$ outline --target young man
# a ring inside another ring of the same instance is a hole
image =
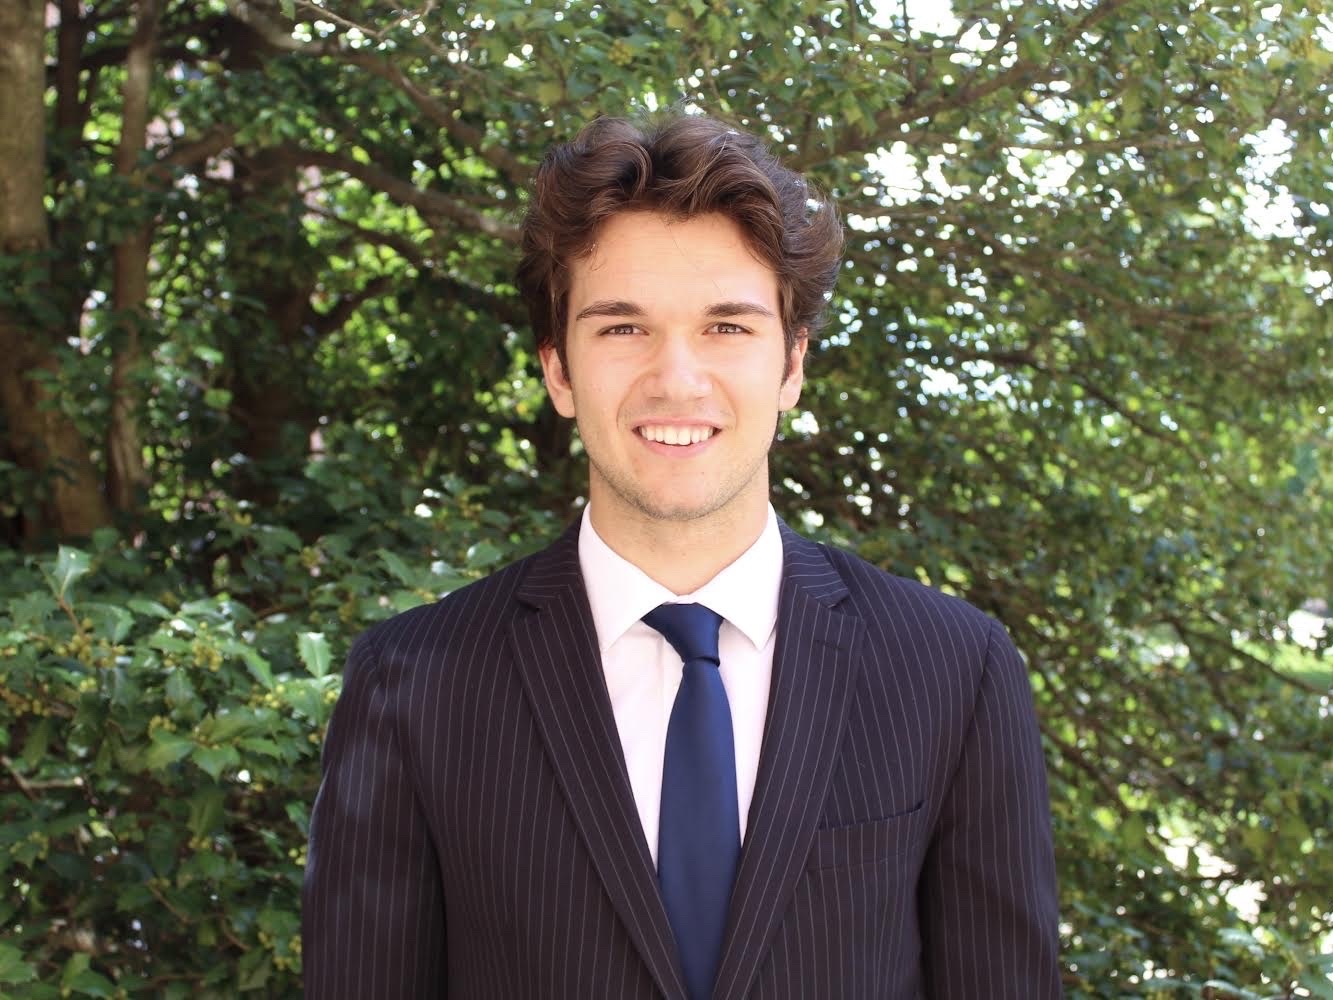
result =
[[[551,547],[453,595],[375,626],[354,647],[324,753],[324,779],[313,813],[305,898],[304,963],[308,997],[723,998],[1052,998],[1060,995],[1053,863],[1043,759],[1024,666],[1002,628],[969,606],[796,535],[770,508],[767,455],[780,413],[798,402],[806,347],[837,271],[842,236],[832,208],[748,136],[704,117],[666,116],[646,128],[602,118],[544,161],[526,222],[519,282],[533,319],[548,389],[558,412],[575,420],[590,462],[589,502],[580,521]]]

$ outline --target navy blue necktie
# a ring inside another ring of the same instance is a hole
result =
[[[674,933],[690,1000],[706,1000],[711,996],[720,961],[729,904],[740,853],[738,809],[732,720],[728,701],[719,670],[718,635],[722,619],[716,612],[697,604],[665,604],[644,616],[644,622],[662,634],[683,659],[683,676],[671,713],[665,746],[658,847],[658,873],[663,900]]]

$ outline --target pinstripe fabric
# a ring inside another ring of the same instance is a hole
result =
[[[683,995],[671,934],[625,771],[578,566],[576,526],[550,548],[442,600],[377,625],[355,644],[325,747],[324,778],[312,819],[303,922],[308,997],[644,998]],[[1059,997],[1054,879],[1043,763],[1023,665],[1003,631],[973,608],[797,536],[783,526],[785,562],[769,717],[715,995],[720,998]]]

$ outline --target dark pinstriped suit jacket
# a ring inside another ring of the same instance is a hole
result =
[[[628,781],[579,566],[576,525],[551,547],[460,591],[371,628],[354,646],[324,752],[324,777],[312,818],[303,917],[305,981],[309,998],[677,998],[684,995],[671,933]],[[769,713],[715,997],[722,998],[1050,998],[1060,996],[1052,848],[1042,753],[1024,666],[1001,627],[968,605],[801,538],[783,525],[784,566]]]

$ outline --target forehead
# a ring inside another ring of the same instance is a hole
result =
[[[744,298],[755,300],[778,313],[779,285],[776,273],[749,248],[738,224],[721,214],[710,214],[681,219],[650,211],[634,211],[615,214],[599,228],[589,254],[575,260],[571,265],[569,303],[571,316],[589,302],[612,296],[648,307],[688,307]]]

